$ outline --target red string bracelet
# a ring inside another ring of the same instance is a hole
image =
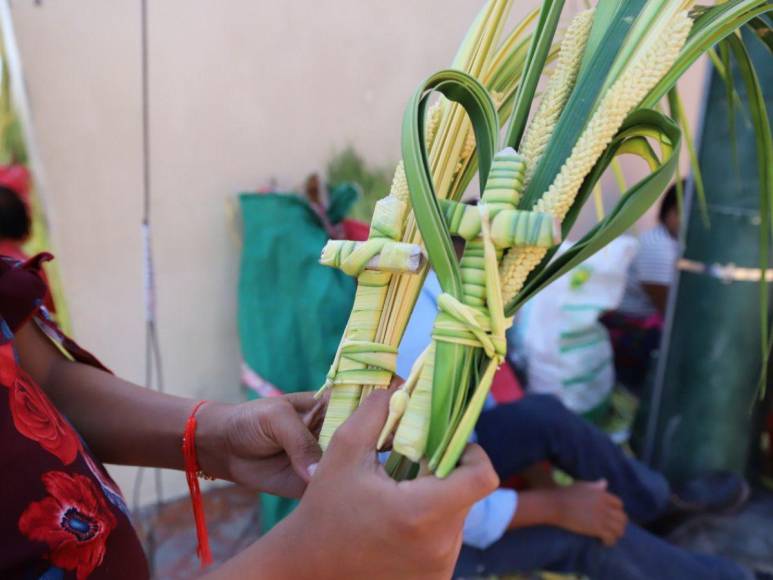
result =
[[[205,519],[202,497],[198,479],[200,471],[195,444],[196,414],[207,401],[202,400],[195,405],[186,423],[182,441],[182,450],[184,459],[185,471],[190,494],[198,541],[197,552],[202,568],[212,564],[212,559]]]

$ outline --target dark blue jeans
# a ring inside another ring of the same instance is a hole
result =
[[[499,406],[482,414],[476,429],[479,444],[486,450],[500,478],[506,479],[545,459],[580,481],[607,480],[609,490],[620,498],[631,521],[619,543],[608,549],[598,540],[550,526],[538,526],[509,531],[498,541],[484,550],[463,546],[455,575],[461,577],[510,574],[538,570],[584,574],[595,580],[635,580],[738,579],[747,578],[747,573],[735,563],[722,558],[690,552],[672,545],[635,525],[646,523],[662,515],[670,494],[669,485],[663,476],[627,456],[604,434],[568,410],[555,397],[544,395],[529,395],[518,402]]]

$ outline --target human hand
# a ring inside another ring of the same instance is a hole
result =
[[[450,578],[461,545],[463,522],[472,504],[489,494],[498,486],[498,479],[485,453],[476,445],[469,446],[456,470],[443,480],[430,475],[410,481],[396,482],[389,477],[377,460],[375,450],[377,438],[387,416],[389,394],[386,390],[373,393],[337,431],[310,482],[299,507],[266,537],[266,547],[274,543],[273,548],[264,552],[276,554],[277,566],[287,577],[342,578],[441,578]],[[282,559],[282,545],[297,556]]]
[[[216,478],[229,480],[265,492],[290,497],[301,497],[310,478],[309,466],[319,461],[321,452],[315,436],[324,413],[324,402],[315,400],[312,393],[295,393],[279,397],[269,398],[236,405],[229,405],[211,402],[203,406],[197,415],[196,447],[200,466],[204,472]]]
[[[594,482],[577,482],[567,487],[551,490],[556,496],[559,519],[557,525],[572,532],[598,538],[607,546],[612,546],[620,539],[625,531],[628,519],[623,507],[622,501],[616,496],[607,491],[607,483],[604,479]]]

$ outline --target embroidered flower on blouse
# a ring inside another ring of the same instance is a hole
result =
[[[9,404],[15,427],[24,436],[38,443],[45,449],[60,459],[67,466],[74,461],[80,448],[78,437],[73,429],[60,414],[40,388],[27,378],[23,372],[19,371],[16,378],[10,386],[9,399]]]
[[[49,560],[57,567],[75,572],[78,580],[84,580],[101,564],[104,557],[107,538],[116,525],[116,520],[101,492],[92,481],[85,476],[56,471],[43,474],[42,480],[49,495],[41,501],[31,503],[23,513],[18,524],[20,531],[30,539],[47,543],[50,549]]]

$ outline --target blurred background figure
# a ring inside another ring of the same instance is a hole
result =
[[[0,166],[0,255],[5,255],[20,260],[25,260],[27,256],[22,247],[31,234],[31,213],[29,203],[29,175],[26,169],[20,165],[12,165],[8,166]]]
[[[658,223],[639,237],[639,250],[630,267],[624,294],[618,309],[605,315],[602,320],[609,330],[615,355],[615,367],[618,380],[636,392],[640,391],[653,355],[660,343],[669,291],[674,279],[676,262],[679,255],[679,238],[680,216],[676,185],[672,185],[663,197],[658,214]]]
[[[680,579],[687,578],[746,579],[751,573],[728,559],[679,548],[645,529],[662,518],[718,512],[739,508],[749,496],[748,484],[733,473],[713,473],[698,477],[678,488],[672,487],[663,475],[634,459],[589,421],[598,420],[609,404],[597,403],[585,411],[587,400],[609,399],[614,373],[601,382],[582,375],[601,375],[586,370],[566,388],[561,388],[563,371],[577,372],[580,361],[561,359],[561,349],[551,358],[551,348],[531,353],[526,393],[502,401],[493,387],[475,427],[475,439],[488,454],[503,486],[475,504],[464,524],[463,546],[454,577],[472,578],[529,573],[536,570],[583,575],[594,579],[635,580],[645,578]],[[574,312],[584,313],[580,330],[572,330],[576,343],[563,345],[591,360],[605,330],[589,330],[601,311],[618,303],[622,290],[623,272],[635,250],[635,240],[623,238],[560,278],[552,287],[559,292],[541,294],[535,301],[548,296],[529,316],[552,328],[541,336],[546,346],[560,342],[561,324],[548,325],[552,310],[556,316],[571,319]],[[442,290],[434,271],[429,271],[398,351],[397,373],[407,377],[413,363],[429,344]],[[512,371],[506,361],[497,372],[505,382]],[[456,254],[461,257],[464,245],[460,238],[453,238]],[[532,366],[541,366],[542,373],[531,373]],[[591,304],[588,299],[595,295],[603,299]],[[605,365],[611,367],[608,350]]]
[[[594,255],[559,278],[527,303],[519,313],[510,333],[511,350],[509,354],[512,361],[522,372],[529,392],[555,395],[571,411],[584,417],[611,434],[618,443],[628,438],[629,421],[619,421],[616,409],[624,412],[625,402],[615,388],[617,378],[613,360],[613,346],[606,328],[600,320],[605,314],[618,308],[625,290],[628,270],[637,253],[638,243],[632,236],[622,236]]]
[[[32,235],[33,224],[30,197],[30,176],[28,171],[23,165],[17,164],[0,166],[0,256],[5,256],[25,262],[29,257],[24,247]],[[49,289],[44,299],[45,305],[52,314],[56,315],[56,309],[50,288],[50,283],[45,272],[41,269],[41,273]]]

